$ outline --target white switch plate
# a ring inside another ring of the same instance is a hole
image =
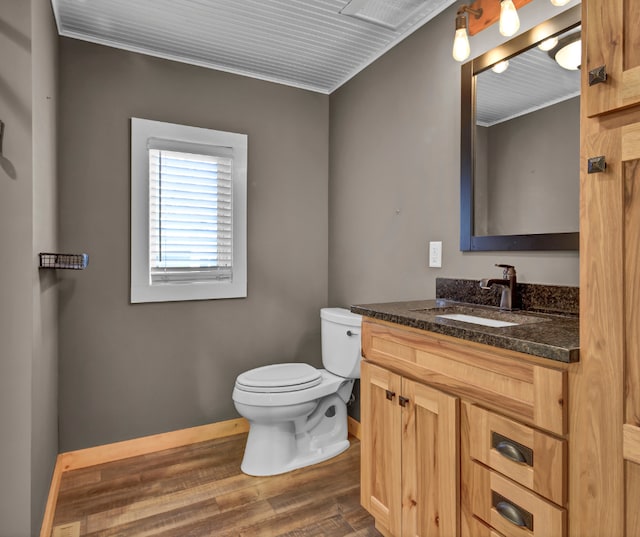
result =
[[[442,268],[442,241],[430,241],[429,246],[429,267]]]

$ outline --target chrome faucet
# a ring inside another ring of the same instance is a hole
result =
[[[496,264],[495,266],[503,268],[503,279],[483,279],[479,282],[481,289],[490,289],[495,285],[500,286],[502,290],[500,305],[500,309],[505,310],[511,310],[518,305],[517,292],[517,283],[515,266],[503,264]]]

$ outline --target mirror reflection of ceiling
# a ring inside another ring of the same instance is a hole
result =
[[[499,75],[488,68],[476,77],[476,123],[481,126],[488,127],[571,98],[580,95],[580,70],[568,70],[561,67],[548,54],[537,47],[534,47],[510,59],[508,69]],[[579,27],[558,36],[560,38],[580,31]]]

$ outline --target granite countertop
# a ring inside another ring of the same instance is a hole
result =
[[[441,298],[433,300],[423,300],[360,305],[351,306],[351,311],[369,317],[445,335],[567,363],[579,361],[579,320],[576,314],[552,313],[526,310],[507,312],[491,306],[450,300]],[[493,327],[440,317],[441,314],[458,313],[511,322],[520,323],[513,326]]]

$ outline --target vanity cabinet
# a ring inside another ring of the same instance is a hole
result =
[[[567,368],[563,363],[554,368],[547,360],[420,330],[364,318],[362,333],[361,404],[362,504],[376,518],[376,527],[387,537],[501,537],[521,536],[562,537],[566,535],[567,506]]]

